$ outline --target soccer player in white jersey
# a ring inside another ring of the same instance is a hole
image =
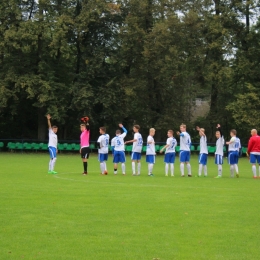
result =
[[[156,156],[155,147],[155,143],[154,138],[153,138],[155,134],[155,130],[154,128],[150,128],[149,132],[149,136],[147,138],[147,142],[146,157],[146,161],[148,164],[148,176],[153,176],[153,167],[155,163],[155,154]]]
[[[164,159],[165,165],[165,176],[168,176],[169,164],[170,166],[171,175],[173,178],[174,174],[174,170],[175,154],[175,148],[177,144],[177,142],[175,138],[173,136],[173,130],[168,130],[167,134],[168,138],[167,137],[166,145],[165,146],[161,148],[160,153],[162,153],[165,149],[165,155]]]
[[[216,145],[215,159],[215,163],[218,167],[218,175],[214,178],[220,178],[222,177],[222,173],[223,157],[224,138],[221,128],[220,124],[217,125],[216,138],[217,138]]]
[[[111,144],[113,156],[114,170],[114,174],[117,174],[118,163],[121,163],[122,170],[122,174],[125,175],[125,160],[126,162],[125,156],[125,152],[124,139],[127,134],[127,131],[122,124],[119,124],[119,127],[125,132],[121,134],[121,130],[116,130],[116,137],[115,137],[111,140]]]
[[[57,174],[57,173],[54,169],[57,157],[57,148],[58,140],[57,135],[58,127],[54,125],[55,126],[51,126],[51,122],[50,121],[51,117],[49,113],[46,117],[47,117],[47,119],[49,130],[49,141],[48,146],[50,157],[49,168],[48,173],[51,174]]]
[[[257,179],[256,167],[256,163],[258,163],[259,165],[259,176],[260,178],[260,137],[258,134],[257,136],[257,131],[256,129],[252,129],[251,132],[251,137],[249,140],[248,144],[247,155],[250,156],[250,162],[252,165],[253,178]]]
[[[207,161],[208,153],[207,142],[207,138],[205,134],[205,129],[197,126],[196,128],[199,132],[200,138],[200,149],[199,160],[199,164],[198,177],[201,177],[202,169],[203,167],[204,169],[204,177],[207,177]]]
[[[99,147],[98,152],[98,159],[100,163],[100,166],[101,174],[105,174],[106,175],[108,174],[107,169],[106,162],[108,158],[108,152],[109,140],[109,136],[110,135],[106,134],[106,128],[104,127],[100,127],[99,130],[100,134],[101,134],[97,141],[98,147]]]
[[[187,167],[188,173],[188,177],[192,177],[191,171],[190,158],[190,152],[191,140],[190,136],[186,131],[186,126],[185,124],[181,124],[180,127],[181,134],[180,132],[176,132],[178,133],[176,134],[180,136],[180,155],[179,153],[180,159],[180,166],[181,176],[184,177],[185,177],[184,172],[184,164],[185,162]]]
[[[136,175],[135,164],[136,161],[137,163],[137,175],[140,175],[141,169],[141,164],[140,159],[141,161],[141,155],[143,142],[142,135],[139,133],[140,127],[139,125],[134,125],[133,127],[134,135],[134,139],[130,140],[125,142],[125,144],[133,142],[131,143],[133,143],[131,159],[132,159],[132,174],[135,175]]]
[[[231,138],[229,142],[225,142],[228,146],[228,150],[229,152],[228,157],[228,161],[230,165],[230,171],[231,177],[234,177],[234,171],[235,169],[237,179],[239,176],[238,167],[239,151],[240,147],[241,149],[240,139],[237,137],[236,136],[237,133],[235,129],[230,130],[230,134]]]

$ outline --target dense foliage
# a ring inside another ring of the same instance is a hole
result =
[[[165,140],[165,131],[169,128],[177,129],[180,123],[187,123],[191,131],[196,123],[191,121],[195,98],[200,97],[210,100],[210,113],[197,123],[203,123],[211,138],[214,134],[215,124],[220,122],[226,129],[237,128],[241,134],[248,136],[248,130],[253,127],[260,127],[260,122],[258,118],[260,78],[259,70],[260,50],[259,22],[258,17],[259,1],[225,0],[195,0],[191,1],[171,0],[37,0],[2,0],[0,7],[0,138],[37,138],[42,141],[46,136],[46,113],[51,113],[54,123],[59,125],[59,134],[61,138],[78,138],[79,117],[87,114],[91,119],[92,131],[98,134],[98,127],[105,124],[112,135],[118,123],[123,122],[129,129],[135,123],[139,123],[145,133],[149,127],[155,127],[157,140]]]

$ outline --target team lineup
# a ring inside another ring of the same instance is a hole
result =
[[[131,155],[132,167],[132,175],[141,175],[141,154],[143,146],[143,140],[142,136],[139,132],[141,126],[137,125],[133,125],[134,136],[132,140],[126,141],[123,139],[127,136],[127,131],[122,124],[119,124],[120,129],[116,130],[115,137],[111,140],[111,144],[114,168],[114,174],[118,174],[118,164],[121,163],[122,174],[126,175],[126,169],[125,144],[132,143],[132,151]],[[179,155],[181,176],[185,178],[185,164],[187,169],[187,177],[193,177],[190,163],[191,145],[191,136],[187,133],[185,124],[180,124],[180,131],[176,132],[180,139],[180,151]],[[241,148],[240,140],[237,136],[237,131],[233,128],[230,132],[230,140],[226,142],[228,146],[228,162],[230,166],[230,177],[239,177],[238,161],[239,159],[239,151]],[[90,152],[90,130],[88,117],[82,117],[80,127],[81,132],[80,139],[80,153],[83,164],[83,175],[88,175],[88,160]],[[165,175],[167,177],[170,169],[170,176],[174,177],[174,169],[177,141],[174,137],[174,130],[168,130],[166,144],[161,148],[160,153],[165,153],[164,157],[165,167]],[[102,175],[108,175],[106,160],[108,160],[109,144],[110,137],[106,132],[106,127],[100,127],[99,130],[100,135],[97,141],[98,151],[98,160],[100,164],[100,170]],[[252,128],[247,152],[252,166],[253,178],[257,178],[256,163],[259,164],[259,178],[260,176],[260,136],[257,135],[257,130]],[[58,140],[57,135],[58,127],[51,124],[51,117],[48,113],[47,120],[49,131],[49,141],[48,145],[50,156],[49,167],[48,174],[58,174],[54,169],[57,157],[57,150]],[[207,176],[207,161],[208,155],[207,138],[205,133],[205,129],[197,126],[196,129],[200,136],[199,168],[196,177],[202,177],[202,170],[205,178]],[[222,178],[223,153],[225,142],[223,134],[219,123],[216,128],[216,142],[215,163],[217,166],[218,175],[214,178]],[[148,176],[153,176],[153,169],[155,162],[156,151],[154,137],[156,130],[151,127],[147,138],[146,155],[146,161],[148,165]]]

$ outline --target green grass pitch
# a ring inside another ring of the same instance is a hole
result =
[[[153,177],[147,177],[147,166],[143,156],[141,176],[132,176],[130,158],[127,156],[127,176],[122,176],[120,167],[118,175],[114,177],[111,154],[107,165],[110,174],[101,177],[96,154],[91,154],[89,162],[89,175],[82,176],[82,163],[79,155],[59,154],[56,165],[57,175],[47,175],[48,154],[0,153],[0,259],[28,259],[57,260],[61,259],[94,260],[114,259],[139,260],[203,259],[207,260],[212,259],[236,260],[241,259],[260,259],[259,242],[260,238],[259,215],[260,211],[259,202],[260,179],[253,179],[249,162],[246,158],[241,158],[239,164],[241,178],[230,178],[228,165],[225,159],[223,179],[213,179],[217,174],[217,168],[214,164],[214,157],[209,157],[207,178],[180,178],[179,161],[176,157],[175,170],[175,177],[164,177],[164,169],[163,156],[157,156]],[[191,162],[193,175],[196,175],[198,168],[197,155],[193,155]]]

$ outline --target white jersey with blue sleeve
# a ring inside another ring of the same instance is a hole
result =
[[[166,148],[165,153],[174,153],[175,151],[175,147],[177,146],[177,142],[175,138],[173,137],[169,137],[166,142],[166,143],[168,146]]]
[[[190,135],[186,132],[182,132],[180,135],[180,150],[183,151],[190,151],[191,141]]]
[[[52,129],[53,128],[49,128],[49,140],[48,147],[52,147],[57,148],[58,138],[57,139],[57,134],[54,133]]]
[[[117,136],[113,138],[111,142],[111,146],[115,148],[113,149],[116,151],[125,151],[124,139],[126,135],[125,131],[124,133]]]
[[[218,155],[224,156],[223,155],[224,140],[224,136],[221,136],[221,137],[217,139],[216,144],[216,150],[215,154]]]
[[[133,145],[132,152],[136,152],[140,153],[142,152],[142,148],[143,142],[142,135],[139,133],[135,133],[134,136],[134,140],[138,140],[134,142],[133,141]]]
[[[146,155],[153,155],[157,154],[155,152],[155,146],[154,139],[153,137],[149,135],[147,139],[147,144]]]
[[[200,154],[208,154],[207,139],[207,137],[205,136],[201,136],[200,141]]]
[[[98,153],[104,154],[108,153],[109,140],[109,136],[108,134],[104,134],[99,137],[97,142],[100,143],[100,148],[98,149]]]
[[[239,151],[239,150],[241,147],[240,139],[234,136],[233,136],[230,141],[231,142],[228,147],[228,151]]]

